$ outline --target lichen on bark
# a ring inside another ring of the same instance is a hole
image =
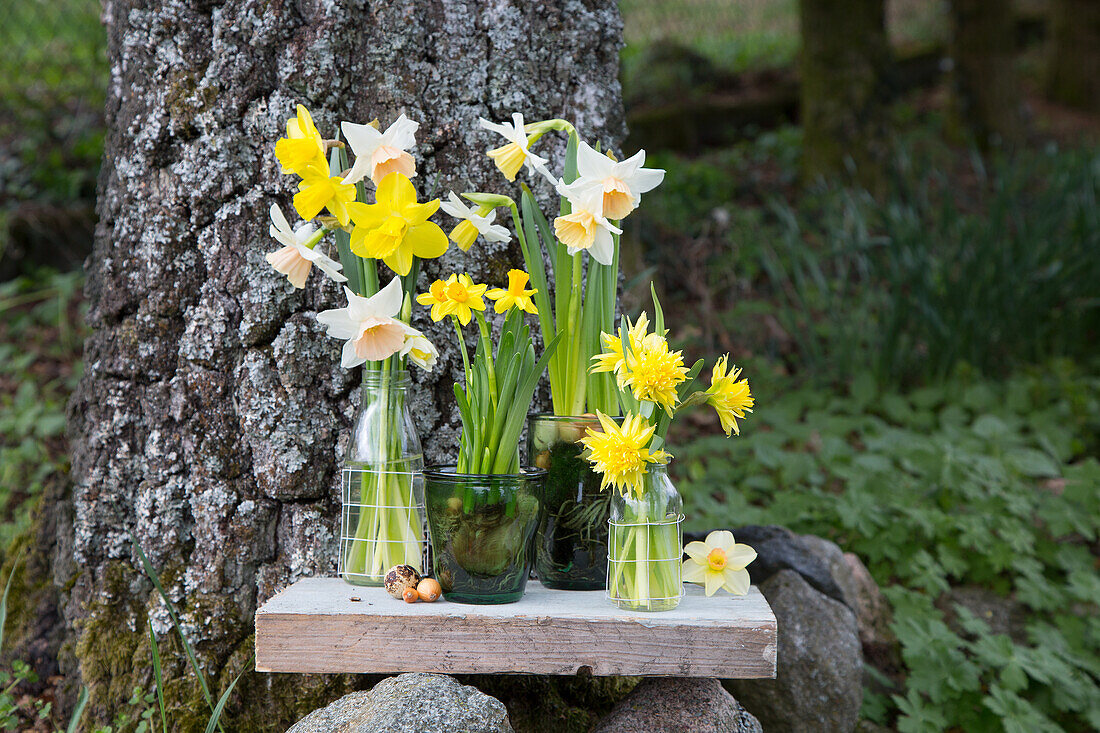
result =
[[[71,521],[58,522],[56,587],[66,634],[61,662],[71,684],[90,687],[87,723],[108,723],[134,687],[151,685],[147,623],[151,621],[165,652],[170,707],[184,730],[205,718],[205,704],[181,655],[162,602],[134,560],[131,533],[160,571],[208,679],[220,691],[248,664],[256,605],[298,577],[334,570],[337,466],[356,398],[355,375],[339,368],[339,345],[323,336],[312,315],[320,309],[340,306],[339,288],[313,274],[304,291],[293,291],[262,259],[274,246],[266,235],[266,211],[273,201],[288,209],[293,179],[279,174],[272,148],[296,102],[307,104],[324,134],[333,135],[340,120],[388,122],[402,112],[421,122],[417,150],[420,194],[502,187],[503,181],[482,153],[493,140],[475,125],[479,115],[500,120],[519,110],[532,119],[562,116],[574,120],[587,137],[615,146],[624,134],[617,72],[622,23],[614,0],[469,1],[249,0],[104,0],[111,73],[95,250],[87,266],[90,326],[84,376],[69,408],[73,448]],[[227,710],[238,730],[273,729],[369,679],[246,673]],[[459,425],[450,388],[461,371],[448,330],[417,314],[415,320],[444,352],[433,374],[416,373],[414,407],[429,462],[451,457]],[[518,248],[479,244],[469,256],[456,249],[425,267],[420,284],[455,268],[483,278],[520,263]]]

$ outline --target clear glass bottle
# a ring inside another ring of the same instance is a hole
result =
[[[666,466],[650,466],[643,476],[643,490],[640,497],[631,490],[625,495],[616,490],[611,499],[607,585],[607,596],[620,608],[641,611],[667,611],[677,607],[683,594],[682,577],[682,498],[668,476]]]
[[[394,565],[407,564],[421,572],[427,567],[428,553],[423,490],[423,452],[407,405],[410,380],[407,371],[367,370],[364,374],[359,408],[354,422],[342,472],[342,506],[339,573],[347,582],[357,585],[383,585],[386,571]]]

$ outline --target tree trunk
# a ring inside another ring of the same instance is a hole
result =
[[[1051,34],[1047,81],[1047,92],[1051,99],[1072,106],[1100,114],[1100,4],[1094,0],[1051,0]]]
[[[802,49],[800,56],[800,114],[803,130],[803,173],[808,179],[845,172],[851,162],[855,179],[873,189],[879,188],[887,153],[884,114],[887,75],[890,63],[890,51],[885,29],[884,0],[800,0]]]
[[[953,35],[952,54],[954,63],[952,76],[953,116],[958,126],[970,132],[982,148],[999,144],[1012,146],[1021,143],[1025,135],[1018,75],[1015,68],[1015,33],[1013,4],[1002,0],[952,0]]]
[[[571,117],[586,137],[616,145],[624,134],[618,74],[621,22],[614,0],[567,2],[404,0],[386,3],[230,0],[105,0],[112,74],[107,113],[108,127],[95,250],[87,266],[92,334],[86,346],[85,374],[69,408],[73,458],[72,503],[60,502],[56,581],[69,637],[62,663],[71,679],[91,688],[85,720],[108,724],[135,687],[152,683],[147,620],[152,622],[166,660],[168,705],[177,730],[192,729],[209,714],[196,681],[186,668],[162,602],[143,574],[129,543],[131,532],[159,571],[216,695],[250,660],[256,606],[298,577],[335,570],[338,468],[356,396],[357,374],[339,367],[339,343],[325,336],[312,314],[342,304],[338,287],[312,274],[305,290],[295,291],[262,258],[276,247],[267,235],[266,212],[273,201],[288,209],[293,177],[281,175],[272,150],[297,102],[308,105],[323,135],[333,137],[339,120],[390,122],[401,111],[418,121],[420,194],[499,189],[504,181],[483,152],[498,141],[476,127],[478,115],[500,120],[519,110],[532,119]],[[243,678],[229,708],[234,730],[276,729],[356,684],[355,678],[250,674]],[[462,370],[446,323],[432,325],[418,307],[416,322],[444,352],[432,375],[416,371],[414,410],[429,462],[453,458],[459,427],[451,386]],[[496,284],[520,261],[519,248],[479,245],[466,255],[453,246],[442,260],[427,264],[420,283],[455,269]]]

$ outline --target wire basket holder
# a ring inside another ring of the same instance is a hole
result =
[[[431,552],[424,500],[423,477],[420,471],[373,468],[343,468],[341,479],[341,522],[338,573],[347,582],[358,585],[382,585],[388,569],[395,565],[405,564],[412,565],[422,574],[427,574],[431,567]]]
[[[685,515],[681,513],[672,518],[667,517],[661,521],[623,522],[609,519],[609,550],[607,558],[607,580],[605,596],[620,608],[651,611],[670,610],[676,607],[684,595],[682,579],[682,525]],[[640,542],[644,542],[644,550],[639,547]]]

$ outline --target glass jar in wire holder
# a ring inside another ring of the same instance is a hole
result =
[[[682,574],[682,499],[669,478],[665,466],[651,466],[642,477],[640,494],[630,488],[624,493],[615,490],[612,494],[609,527],[609,545],[607,573],[607,597],[619,608],[638,611],[667,611],[677,607],[683,595]]]
[[[386,571],[395,565],[407,564],[422,573],[430,566],[423,486],[423,452],[408,409],[409,376],[405,370],[391,371],[381,369],[364,372],[360,404],[354,422],[341,477],[341,529],[338,568],[339,576],[353,585],[383,586]]]

